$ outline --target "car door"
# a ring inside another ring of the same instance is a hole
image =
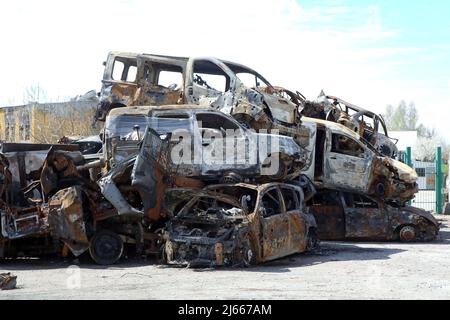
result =
[[[186,110],[158,110],[152,112],[149,121],[149,126],[162,136],[170,135],[170,160],[172,168],[172,173],[183,176],[199,176],[201,173],[202,156],[201,151],[201,141],[199,136],[196,132],[195,118],[193,114]]]
[[[327,187],[334,188],[341,188],[363,192],[367,192],[369,188],[369,181],[372,163],[371,151],[358,141],[350,136],[343,133],[339,133],[328,131],[327,136],[327,152],[326,150],[324,173],[327,178],[324,183]]]
[[[279,189],[275,186],[267,189],[261,194],[258,208],[262,219],[261,235],[262,249],[262,260],[264,261],[276,259],[284,256],[290,253],[289,242],[289,223],[288,216],[286,213]]]
[[[342,200],[344,205],[345,215],[345,226],[346,238],[377,240],[385,240],[388,233],[389,218],[383,206],[376,201],[363,195],[348,193],[341,193]]]
[[[249,138],[244,129],[232,118],[218,112],[198,112],[196,115],[198,135],[201,139],[202,151],[202,174],[207,175],[220,172],[221,173],[228,170],[248,175],[256,172],[257,165],[256,161],[252,161],[249,152]]]
[[[339,191],[321,191],[315,194],[313,198],[309,202],[309,210],[314,215],[318,228],[318,235],[321,240],[341,240],[345,238],[345,221],[344,210]]]
[[[305,251],[307,244],[307,235],[308,231],[303,211],[303,204],[301,199],[303,199],[303,195],[302,191],[290,186],[285,185],[280,187],[281,194],[285,205],[287,218],[289,225],[288,241],[287,248],[288,252],[292,254],[292,253],[301,252]]]
[[[213,105],[230,110],[234,102],[233,93],[236,89],[237,77],[224,63],[217,59],[213,58],[190,58],[187,63],[184,88],[186,103],[204,105]]]

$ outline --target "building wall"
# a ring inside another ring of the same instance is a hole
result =
[[[98,134],[98,128],[92,128],[91,124],[95,110],[97,105],[97,101],[71,101],[62,103],[30,104],[21,106],[7,107],[0,108],[0,140],[8,142],[56,143],[62,136],[88,136]]]

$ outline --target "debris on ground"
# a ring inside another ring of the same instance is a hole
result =
[[[17,276],[13,275],[10,273],[0,273],[0,289],[3,290],[11,290],[16,288]]]

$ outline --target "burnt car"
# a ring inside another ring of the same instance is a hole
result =
[[[304,195],[301,187],[295,185],[280,183],[272,183],[260,185],[241,184],[211,185],[202,190],[185,190],[181,189],[169,191],[181,194],[190,195],[191,199],[185,203],[168,223],[164,235],[163,256],[168,264],[197,267],[247,266],[272,260],[313,249],[317,246],[316,223],[313,216],[306,211],[304,200]]]
[[[310,131],[310,143],[307,149],[310,153],[309,158],[314,160],[303,171],[315,184],[318,188],[327,189],[339,189],[351,192],[358,192],[382,198],[388,203],[398,206],[402,206],[413,198],[418,189],[417,181],[418,177],[414,169],[398,161],[382,155],[369,144],[362,143],[360,137],[357,133],[338,123],[314,118],[302,117],[303,126],[308,127]]]
[[[104,121],[109,111],[115,108],[128,106],[159,105],[171,105],[194,104],[204,106],[211,106],[216,109],[233,116],[248,127],[255,129],[277,129],[282,134],[289,135],[301,144],[303,134],[301,125],[299,109],[305,99],[299,92],[295,93],[283,88],[272,86],[264,77],[254,70],[240,64],[210,57],[202,58],[192,58],[118,52],[111,52],[106,60],[99,106],[96,115],[97,120]]]
[[[318,118],[324,120],[336,122],[345,126],[351,130],[359,134],[361,141],[372,146],[383,155],[393,158],[396,158],[398,151],[396,144],[399,140],[390,137],[383,117],[380,115],[345,101],[335,96],[325,95],[322,91],[316,101],[306,101],[301,112],[303,116]]]
[[[61,150],[61,145],[54,145],[46,153],[46,157],[41,167],[33,173],[39,178],[30,183],[24,188],[19,189],[14,181],[14,168],[6,156],[0,153],[0,230],[0,257],[39,256],[48,254],[77,257],[86,253],[90,255],[94,261],[100,264],[113,264],[127,252],[132,252],[136,255],[158,253],[157,244],[158,237],[153,231],[151,224],[144,224],[143,214],[121,214],[102,194],[99,187],[91,178],[90,169],[101,167],[102,161],[88,161],[80,151]],[[37,157],[38,162],[43,160]]]
[[[276,134],[272,134],[268,131],[256,132],[245,127],[234,118],[215,109],[196,105],[169,105],[167,106],[147,106],[118,108],[111,111],[106,120],[104,132],[104,157],[109,168],[138,153],[141,141],[147,136],[147,127],[156,132],[159,136],[170,137],[171,148],[169,151],[173,164],[179,175],[206,180],[218,180],[229,173],[242,178],[252,178],[259,177],[263,179],[282,180],[287,178],[291,179],[299,176],[301,170],[308,161],[307,152],[294,141],[292,137]],[[149,144],[144,141],[144,145]]]
[[[412,241],[432,241],[437,237],[439,230],[439,224],[431,213],[423,209],[407,206],[399,208],[391,206],[380,200],[366,195],[333,190],[323,190],[317,192],[308,203],[309,209],[316,219],[318,226],[318,235],[321,240],[366,240],[411,242]]]

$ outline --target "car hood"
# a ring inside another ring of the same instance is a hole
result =
[[[436,218],[428,211],[427,211],[423,209],[414,207],[407,206],[399,209],[402,211],[408,213],[417,215],[424,218],[435,225],[437,227],[441,226],[440,225]]]
[[[407,183],[414,183],[418,180],[418,176],[415,170],[409,166],[399,161],[391,159],[388,160],[390,160],[393,167],[398,170],[399,179]]]

